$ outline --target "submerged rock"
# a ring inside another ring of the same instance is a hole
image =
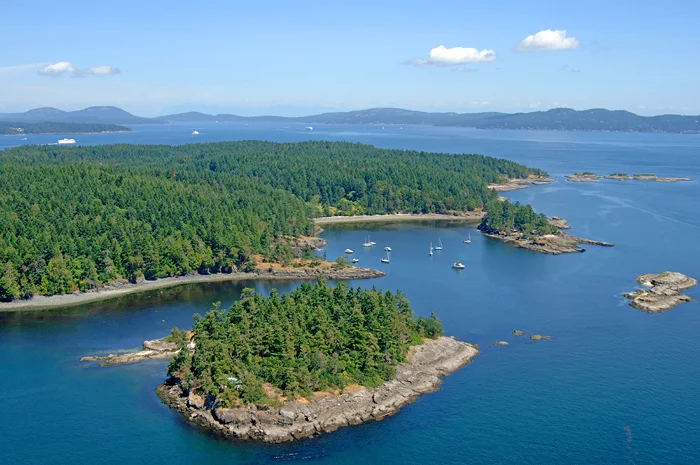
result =
[[[395,413],[403,406],[413,401],[419,396],[436,390],[442,382],[440,378],[460,368],[473,359],[479,352],[474,346],[448,337],[442,337],[411,348],[407,362],[397,367],[396,377],[376,388],[357,387],[341,394],[319,393],[308,399],[289,401],[279,407],[247,405],[242,407],[226,408],[203,406],[180,386],[179,380],[172,378],[157,388],[157,393],[163,402],[183,415],[187,421],[206,430],[231,438],[277,443],[295,440],[333,431],[344,426],[353,425],[372,420],[380,420]]]
[[[537,334],[534,334],[530,336],[530,339],[535,340],[551,340],[551,336],[545,336]]]
[[[516,336],[524,336],[526,333],[523,331],[519,330],[516,330],[512,331],[512,334]]]
[[[659,313],[670,309],[684,302],[687,302],[695,300],[690,297],[679,292],[697,285],[697,280],[681,273],[668,271],[660,274],[644,274],[637,277],[636,281],[645,286],[650,287],[650,289],[640,289],[623,295],[630,300],[630,306],[637,309],[650,313]]]
[[[510,344],[506,341],[496,341],[496,343],[495,344],[499,346],[507,346]]]

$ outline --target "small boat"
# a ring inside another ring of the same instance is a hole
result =
[[[196,130],[195,129],[192,133],[192,135],[199,135],[200,133]]]
[[[313,131],[313,127],[312,126],[308,126],[303,129],[310,131]]]
[[[439,245],[434,247],[434,250],[443,250],[443,248],[440,238],[439,241]]]
[[[371,247],[375,245],[376,245],[376,243],[371,241],[370,238],[370,236],[368,236],[364,244],[363,242],[363,247]]]
[[[433,248],[432,243],[431,241],[430,246],[429,255],[432,256],[433,254]]]
[[[64,139],[58,140],[58,144],[74,144],[76,143],[75,139],[71,139],[65,138]]]
[[[385,251],[390,252],[392,251],[391,247],[388,246],[384,248]]]
[[[354,250],[347,248],[349,249],[345,249],[344,253],[349,254],[355,253],[352,251]]]
[[[464,269],[465,267],[466,266],[459,261],[457,261],[452,264],[452,268],[457,269]]]
[[[469,244],[471,243],[470,232],[468,238],[468,239],[464,241],[464,243]]]
[[[355,264],[359,262],[359,259],[357,258],[353,258],[352,261],[353,264]]]
[[[388,263],[386,264],[390,263],[390,260],[388,254],[387,255],[385,258],[381,258],[381,262],[384,263]]]

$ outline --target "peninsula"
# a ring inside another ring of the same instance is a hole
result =
[[[681,293],[680,291],[686,289],[696,286],[699,282],[697,280],[681,273],[668,271],[660,274],[645,274],[637,277],[636,281],[650,289],[642,289],[624,294],[630,301],[630,306],[637,309],[650,313],[659,313],[670,309],[684,302],[695,300],[690,297]]]
[[[0,121],[0,135],[8,135],[47,134],[84,134],[97,133],[120,132],[128,132],[133,130],[129,127],[112,124],[88,123],[45,122],[39,123],[26,123],[4,122]]]
[[[557,217],[549,219],[543,214],[536,214],[531,206],[518,203],[512,203],[507,200],[492,202],[487,205],[487,212],[478,228],[483,233],[488,237],[508,243],[517,247],[541,253],[556,255],[566,253],[574,253],[586,251],[579,245],[595,245],[609,247],[614,244],[577,237],[564,233],[562,229],[570,229],[568,222],[564,219]]]
[[[178,351],[168,368],[170,378],[156,390],[163,402],[181,414],[190,423],[226,437],[241,439],[252,439],[275,443],[295,440],[333,431],[341,427],[384,418],[421,395],[438,389],[441,377],[463,366],[479,353],[474,346],[442,336],[442,325],[435,315],[416,318],[404,294],[350,288],[342,283],[333,289],[322,282],[304,285],[284,297],[274,292],[266,298],[249,290],[226,312],[217,307],[196,320],[191,334],[174,329],[171,341],[177,341]]]
[[[532,175],[527,177],[510,179],[496,183],[491,184],[487,187],[497,192],[506,192],[520,189],[529,188],[534,186],[545,185],[553,182],[555,180],[546,175]]]
[[[319,273],[330,279],[378,276],[374,271],[324,271],[316,246],[304,239],[315,234],[315,218],[330,217],[355,218],[440,218],[449,216],[480,219],[486,203],[499,197],[488,185],[514,180],[547,177],[545,172],[509,161],[472,154],[460,155],[384,149],[347,142],[272,143],[259,140],[174,146],[134,145],[71,147],[30,145],[0,151],[0,268],[0,308],[12,309],[75,303],[188,282],[237,279],[312,279]]]

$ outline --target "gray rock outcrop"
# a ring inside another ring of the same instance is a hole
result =
[[[693,287],[699,283],[695,279],[678,272],[667,272],[659,274],[644,274],[637,277],[636,281],[645,286],[651,287],[648,289],[640,289],[623,295],[630,300],[630,305],[634,308],[650,313],[659,313],[670,309],[684,302],[687,302],[695,300],[679,291]]]
[[[342,394],[319,393],[309,399],[300,399],[289,401],[279,408],[250,405],[233,408],[221,408],[215,405],[205,405],[182,388],[177,380],[172,378],[157,388],[158,395],[164,403],[183,415],[187,421],[204,429],[231,438],[278,443],[310,437],[334,431],[342,427],[373,420],[380,420],[395,413],[402,407],[424,394],[437,390],[442,382],[440,378],[462,367],[475,357],[479,352],[474,346],[448,337],[442,337],[411,348],[407,362],[399,366],[393,379],[376,388],[358,387]]]

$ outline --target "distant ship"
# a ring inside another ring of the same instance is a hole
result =
[[[58,144],[74,144],[76,143],[75,139],[71,139],[65,138],[64,139],[58,140]]]
[[[195,130],[191,133],[194,135],[199,135],[200,133],[196,130]]]
[[[310,131],[313,131],[313,127],[312,126],[308,126],[303,129]]]

